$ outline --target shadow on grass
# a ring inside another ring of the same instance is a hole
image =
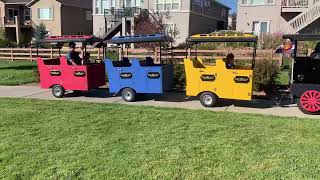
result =
[[[37,66],[33,65],[22,65],[20,66],[16,66],[4,67],[0,67],[0,70],[32,70],[37,68]]]

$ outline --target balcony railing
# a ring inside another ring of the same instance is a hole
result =
[[[13,26],[17,24],[16,19],[15,17],[3,17],[3,20],[2,21],[5,26]],[[19,25],[26,26],[32,26],[32,21],[28,19],[18,17],[18,19]]]
[[[313,6],[315,4],[319,2],[320,2],[320,0],[282,0],[282,8],[309,8]]]
[[[282,7],[285,8],[308,8],[310,1],[311,0],[282,0]]]
[[[104,13],[105,17],[109,16],[113,16],[116,20],[117,19],[124,17],[134,17],[140,13],[141,12],[141,8],[133,7],[127,7],[125,8],[117,9],[111,8],[113,9],[104,9]]]

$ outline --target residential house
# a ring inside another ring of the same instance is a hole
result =
[[[237,31],[252,32],[257,35],[264,33],[311,33],[320,30],[320,0],[238,0],[237,25]]]
[[[64,35],[73,35],[92,34],[92,0],[32,0],[26,5],[31,8],[31,18],[34,24],[38,25],[42,22],[46,27],[50,35],[57,35],[55,36]]]
[[[0,11],[1,23],[1,27],[4,28],[7,38],[18,43],[20,43],[21,39],[23,39],[23,41],[27,41],[31,38],[32,32],[32,27],[30,10],[26,5],[28,2],[28,0],[4,0],[0,1]]]
[[[169,29],[176,29],[179,34],[175,44],[177,44],[185,42],[186,38],[191,35],[199,33],[209,33],[217,30],[226,29],[228,25],[228,16],[230,8],[214,0],[93,0],[93,30],[95,35],[103,37],[105,39],[111,38],[115,34],[110,32],[119,31],[123,34],[125,33],[134,34],[134,18],[139,14],[141,9],[151,12],[169,12],[169,18],[165,19],[165,23]],[[121,13],[125,7],[127,16],[125,21],[130,21],[130,23],[124,23],[123,19],[121,20],[117,19]],[[129,30],[125,30],[126,24],[131,24]],[[109,27],[113,24],[113,27]]]

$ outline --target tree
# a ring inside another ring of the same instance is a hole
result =
[[[49,32],[46,30],[46,26],[42,23],[39,23],[41,24],[35,26],[34,30],[33,39],[34,37],[34,42],[37,43],[41,41],[42,40],[47,37]]]
[[[135,22],[135,34],[140,34],[144,35],[149,34],[166,34],[170,36],[175,40],[177,36],[179,33],[175,26],[173,28],[169,26],[170,25],[164,23],[164,20],[167,19],[169,20],[170,18],[169,12],[154,12],[150,13],[149,11],[145,10],[143,10],[136,19]],[[139,45],[139,47],[142,47],[150,49],[154,49],[159,45],[156,43],[144,43]]]

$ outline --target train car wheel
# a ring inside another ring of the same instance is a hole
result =
[[[217,105],[219,99],[217,95],[211,92],[205,92],[201,94],[200,99],[201,104],[206,107],[212,107],[216,105]]]
[[[65,90],[62,86],[58,85],[54,85],[56,86],[53,86],[52,90],[52,94],[57,98],[62,98],[65,94]]]
[[[320,108],[320,93],[317,91],[311,90],[303,93],[298,102],[298,106],[301,111],[306,114],[316,114],[319,112]]]
[[[131,102],[135,101],[136,95],[135,91],[133,89],[129,88],[125,88],[124,90],[123,88],[121,95],[122,93],[122,99],[127,102]]]

